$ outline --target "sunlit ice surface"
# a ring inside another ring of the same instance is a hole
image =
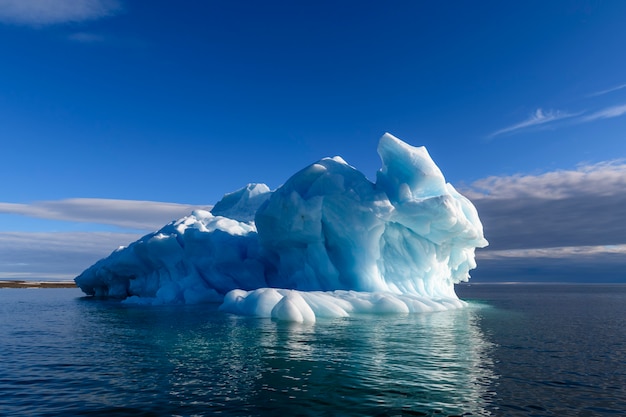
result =
[[[188,216],[173,222],[100,260],[76,278],[77,285],[88,295],[124,298],[126,303],[149,304],[190,304],[215,301],[223,303],[220,309],[231,313],[300,322],[313,322],[320,318],[348,317],[356,314],[405,313],[448,310],[464,306],[454,292],[454,284],[468,280],[470,270],[476,267],[473,250],[487,245],[475,206],[449,184],[424,147],[414,147],[386,133],[379,141],[378,150],[382,163],[375,184],[340,157],[325,158],[299,171],[273,192],[263,184],[251,184],[226,196],[209,211],[196,210]]]

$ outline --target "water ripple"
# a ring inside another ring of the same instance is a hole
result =
[[[78,416],[189,416],[215,414],[238,416],[284,415],[289,416],[462,416],[612,415],[626,408],[624,333],[619,320],[606,319],[599,309],[593,317],[603,320],[602,329],[613,336],[606,339],[571,309],[545,311],[542,296],[527,296],[524,307],[515,308],[515,297],[495,293],[489,302],[506,306],[500,309],[473,302],[465,309],[426,314],[347,318],[307,325],[280,323],[265,319],[235,317],[218,312],[216,306],[128,306],[112,301],[84,299],[70,290],[48,290],[38,293],[15,290],[8,299],[0,290],[0,349],[3,359],[0,368],[0,415]],[[562,325],[564,317],[575,321],[594,337],[574,333],[578,327]]]

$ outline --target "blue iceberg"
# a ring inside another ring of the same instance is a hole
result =
[[[124,298],[124,302],[151,304],[222,302],[220,309],[230,313],[309,323],[323,317],[342,317],[366,313],[399,313],[433,311],[462,307],[464,303],[455,295],[454,284],[468,280],[470,270],[476,267],[474,250],[488,245],[475,207],[446,181],[424,147],[413,147],[386,133],[377,145],[382,164],[374,184],[340,157],[325,158],[303,169],[273,192],[265,184],[251,184],[226,196],[209,211],[199,210],[115,251],[86,270],[75,279],[78,286],[88,295]]]

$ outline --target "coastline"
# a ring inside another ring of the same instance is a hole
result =
[[[72,281],[33,281],[11,280],[0,280],[0,288],[77,288],[76,284]]]

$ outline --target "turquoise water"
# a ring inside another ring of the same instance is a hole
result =
[[[522,286],[476,285],[457,289],[470,303],[468,308],[446,312],[408,315],[372,316],[324,321],[311,325],[280,323],[265,319],[238,317],[218,312],[215,305],[150,307],[122,305],[118,302],[88,299],[77,289],[0,289],[0,415],[71,415],[164,416],[223,415],[346,416],[557,415],[617,415],[626,409],[626,335],[623,325],[626,309],[626,286]]]

